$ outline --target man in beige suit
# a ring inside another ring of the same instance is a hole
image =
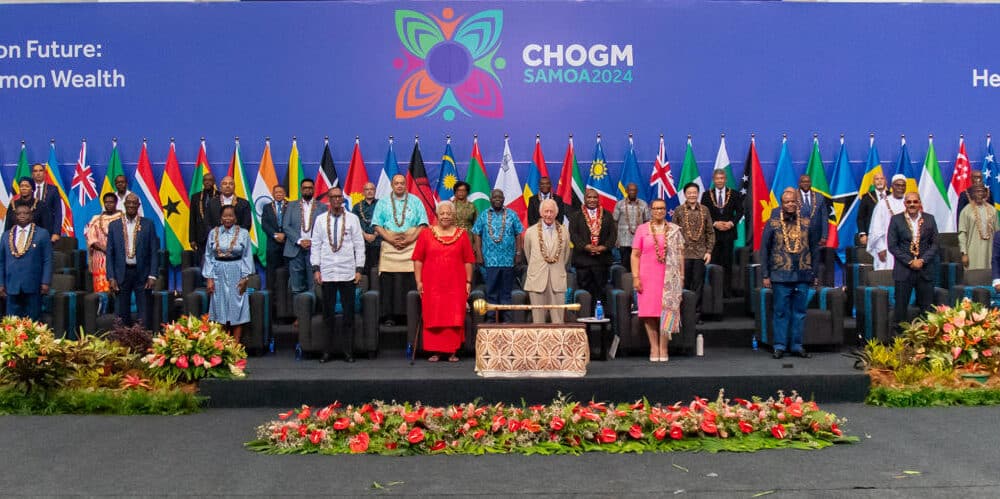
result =
[[[527,264],[527,273],[523,289],[528,292],[531,305],[564,304],[567,285],[566,265],[570,251],[570,238],[567,228],[556,222],[559,206],[551,199],[545,199],[541,204],[539,209],[541,221],[527,229],[524,235],[524,247]],[[560,309],[532,310],[533,323],[545,323],[546,312],[551,312],[551,323],[562,324],[564,311]]]

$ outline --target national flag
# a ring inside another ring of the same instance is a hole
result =
[[[315,198],[320,200],[326,204],[326,193],[330,188],[339,186],[339,179],[334,164],[328,138],[324,139],[325,144],[319,170],[318,170],[315,182]]]
[[[601,141],[601,136],[598,134],[595,147],[594,158],[591,164],[589,175],[586,185],[588,189],[594,189],[599,194],[600,204],[605,210],[613,211],[617,202],[617,196],[612,186],[606,159]]]
[[[485,165],[478,144],[478,136],[474,136],[474,143],[465,182],[470,185],[470,191],[468,199],[475,207],[478,212],[482,212],[490,207],[490,190],[488,178],[485,169]]]
[[[659,141],[659,146],[658,151],[650,177],[648,201],[652,201],[656,199],[663,199],[666,203],[668,215],[672,217],[674,209],[679,205],[676,188],[673,179],[670,163],[666,155],[665,150],[664,138],[661,133]]]
[[[545,177],[549,178],[549,175],[540,144],[540,136],[536,134],[536,140],[528,175],[523,191],[523,196],[526,206],[531,198],[539,192],[539,183],[541,178]]]
[[[196,194],[203,191],[204,187],[204,176],[211,173],[210,167],[207,158],[207,153],[205,139],[202,137],[200,147],[190,186],[189,193],[192,198]]]
[[[805,174],[811,178],[812,183],[811,190],[824,198],[828,209],[832,208],[831,201],[830,188],[822,161],[818,144],[818,136],[814,134],[813,146],[812,150]],[[827,223],[826,236],[827,247],[836,247],[837,225],[832,212],[826,214]],[[831,236],[834,240],[831,244]],[[823,218],[822,213],[819,217]]]
[[[580,168],[576,158],[572,135],[570,135],[568,142],[567,150],[564,159],[556,192],[556,196],[563,200],[565,206],[578,208],[583,205],[584,193],[584,185],[580,171]]]
[[[986,146],[986,153],[983,162],[982,170],[985,184],[989,190],[991,197],[990,201],[998,212],[998,217],[1000,217],[1000,166],[996,161],[995,154],[991,139],[991,135],[987,133]]]
[[[501,163],[495,183],[493,188],[503,191],[505,206],[515,212],[521,220],[522,226],[527,227],[527,207],[523,195],[523,188],[520,183],[519,178],[509,146],[509,138],[505,137],[504,149]]]
[[[360,149],[358,136],[356,137],[345,184],[344,189],[345,198],[348,199],[351,207],[360,202],[364,199],[364,185],[368,183],[369,179],[362,155]]]
[[[62,225],[61,229],[62,235],[70,237],[75,237],[75,228],[72,207],[63,185],[56,155],[55,141],[53,139],[50,143],[50,150],[47,164],[46,165],[46,182],[56,187],[61,203],[62,217]]]
[[[71,189],[74,193],[74,227],[77,234],[84,234],[86,226],[93,217],[101,211],[97,190],[91,167],[86,162],[87,145],[85,138],[81,143],[81,149],[74,170],[74,174],[71,181]],[[4,187],[0,192],[0,203],[6,204],[10,200]],[[87,249],[86,238],[81,236],[78,240],[78,248]],[[4,185],[1,180],[0,185]]]
[[[134,179],[133,190],[139,199],[143,216],[151,220],[157,235],[163,233],[164,225],[164,216],[159,197],[151,162],[149,158],[147,142],[144,138]]]
[[[948,200],[951,207],[956,210],[958,209],[959,196],[971,186],[971,168],[966,151],[963,134],[960,138],[960,143],[951,180],[949,184],[948,195]]]
[[[300,187],[302,180],[306,178],[297,146],[297,139],[293,136],[288,166],[287,179],[288,194],[287,199],[290,201],[298,200],[300,196]]]
[[[867,193],[874,188],[874,175],[879,174],[884,175],[878,152],[874,142],[874,132],[870,136],[870,147],[866,162],[865,171],[859,190],[859,196]]]
[[[454,187],[458,179],[457,170],[451,145],[450,135],[446,141],[446,146],[442,158],[442,162],[436,190],[438,199],[443,200],[452,200],[454,197]]]
[[[394,141],[391,135],[388,142],[388,149],[379,178],[376,188],[376,199],[388,199],[392,192],[391,183],[391,178],[399,173],[399,167],[394,150],[393,145]]]
[[[726,175],[726,187],[737,191],[740,187],[740,184],[735,177],[731,162],[727,150],[725,139],[725,134],[721,134],[719,147],[713,171],[713,176],[715,171],[722,170]]]
[[[691,137],[689,134],[687,141],[685,153],[679,184],[680,189],[677,196],[678,201],[678,205],[685,203],[686,199],[683,192],[685,186],[691,183],[697,184],[700,194],[704,189],[704,185],[700,176],[695,158],[693,152]]]
[[[165,167],[159,189],[159,203],[163,210],[164,222],[164,245],[167,251],[171,267],[181,265],[181,257],[183,252],[191,249],[189,240],[190,202],[187,191],[184,185],[179,162],[177,158],[175,141],[171,139]]]
[[[18,183],[21,178],[31,177],[31,166],[27,159],[26,146],[25,141],[21,140],[21,147],[17,165],[12,183],[13,193],[17,194],[19,191]],[[7,205],[4,205],[5,210]]]
[[[760,250],[761,238],[765,223],[770,217],[771,207],[770,194],[764,178],[755,142],[755,138],[752,133],[744,170],[744,192],[746,207],[745,211],[748,215],[746,219],[752,230],[748,236],[752,242],[754,251]]]
[[[919,193],[924,211],[934,216],[936,220],[939,232],[955,232],[955,219],[948,198],[948,192],[933,145],[933,136],[928,138],[928,148],[925,158],[919,184]]]
[[[797,180],[794,173],[790,154],[787,143],[787,136],[783,136],[781,148],[770,190],[768,207],[764,211],[764,222],[770,218],[772,210],[780,208],[782,192],[788,187],[797,187]]]
[[[433,191],[429,184],[429,181],[419,148],[419,142],[415,140],[407,173],[407,190],[421,200],[427,214],[428,221],[432,224],[436,223],[436,206],[437,200]]]
[[[11,201],[11,192],[8,190],[7,185],[0,174],[0,220],[5,220],[7,208]],[[16,180],[13,184],[15,194],[19,192]],[[85,157],[85,148],[83,154]],[[85,147],[85,140],[84,145]]]
[[[261,220],[265,206],[273,202],[272,191],[274,186],[278,185],[276,170],[273,162],[269,139],[265,139],[265,146],[255,180],[253,185],[252,196],[249,200],[253,208],[254,214],[257,220]],[[266,249],[266,244],[262,244],[265,248],[264,252],[259,251],[257,252],[260,263],[266,266],[268,263],[266,259],[267,254]],[[261,233],[261,240],[266,239],[269,235]],[[257,226],[263,231],[262,225]]]
[[[827,240],[827,246],[836,248],[838,256],[841,262],[845,261],[846,249],[854,245],[854,237],[857,231],[857,214],[860,199],[858,193],[843,136],[840,138],[841,145],[832,175],[832,209],[836,230],[831,231]]]
[[[620,195],[623,198],[627,197],[627,188],[629,184],[635,184],[637,188],[641,183],[641,175],[634,147],[634,142],[631,133],[628,139],[628,148],[624,157],[622,170],[618,184]]]
[[[895,171],[893,175],[901,174],[905,176],[907,185],[906,192],[918,192],[917,175],[909,155],[907,146],[905,136],[901,136],[901,149],[897,161]]]
[[[239,138],[235,139],[234,149],[227,174],[234,179],[235,187],[235,196],[247,200],[251,199],[252,190],[241,159]],[[260,262],[266,261],[266,246],[265,237],[255,209],[251,211],[251,228],[249,232],[249,237],[255,254]]]

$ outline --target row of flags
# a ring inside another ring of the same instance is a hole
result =
[[[189,188],[184,185],[174,143],[171,139],[162,179],[157,187],[145,139],[130,188],[141,200],[143,212],[163,234],[172,264],[179,265],[181,252],[188,249],[190,198],[203,189],[203,178],[210,170],[203,138]],[[827,179],[816,135],[805,173],[812,178],[812,190],[826,199],[830,207],[827,245],[842,251],[853,244],[859,196],[873,188],[873,176],[883,170],[872,134],[861,186],[855,180],[842,136],[831,179]],[[753,134],[741,177],[735,177],[723,134],[713,169],[727,172],[727,185],[745,195],[747,222],[739,225],[738,246],[750,241],[759,250],[759,236],[772,210],[778,208],[781,192],[787,187],[798,187],[786,136],[783,140],[771,187],[766,186]],[[63,204],[63,234],[77,237],[85,248],[84,227],[101,210],[100,197],[115,190],[114,179],[124,173],[117,142],[113,140],[107,171],[99,194],[87,156],[87,142],[83,140],[67,195],[57,164],[55,142],[51,141],[48,160],[45,164],[46,182],[56,187]],[[970,166],[962,136],[951,181],[945,183],[931,136],[922,169],[913,166],[904,136],[893,174],[905,175],[909,191],[920,192],[925,210],[936,216],[941,232],[954,231],[958,196],[971,185]],[[581,206],[586,188],[597,190],[602,207],[612,210],[630,183],[643,184],[631,134],[617,186],[612,184],[601,139],[598,134],[586,183],[570,135],[555,195],[569,206]],[[446,142],[438,181],[432,189],[416,138],[407,170],[402,172],[396,158],[394,139],[390,136],[386,158],[377,182],[376,198],[389,196],[393,175],[405,174],[408,191],[420,198],[432,221],[437,202],[453,198],[458,173],[449,135]],[[248,177],[236,137],[227,175],[234,177],[237,195],[251,201],[254,206],[251,236],[259,261],[266,264],[266,248],[259,218],[278,180],[268,138],[254,179]],[[528,199],[538,193],[541,177],[550,177],[537,135],[526,182],[521,183],[510,148],[509,137],[505,137],[502,159],[493,187],[504,192],[505,204],[526,223]],[[692,183],[704,188],[688,135],[679,183],[674,183],[662,135],[648,184],[647,199],[664,198],[670,211],[683,203],[683,193],[676,188]],[[476,135],[464,182],[470,185],[469,201],[481,212],[490,206],[490,185]],[[363,200],[363,186],[370,180],[356,137],[344,188],[349,205]],[[315,196],[322,200],[329,189],[340,184],[327,137],[315,184]],[[292,140],[286,186],[290,202],[300,198],[299,186],[305,175],[296,139]],[[995,160],[990,136],[983,165],[984,179],[993,197],[990,202],[1000,211],[1000,171]],[[12,188],[17,192],[16,180],[31,173],[23,141]],[[12,195],[0,179],[0,217],[4,216]]]

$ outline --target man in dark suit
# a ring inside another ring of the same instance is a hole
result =
[[[811,185],[811,177],[805,174],[800,176],[799,181],[799,190],[800,216],[809,219],[812,227],[826,227],[830,212],[828,203],[824,195],[812,190]],[[827,233],[823,231],[818,247],[822,248],[826,245]]]
[[[106,249],[106,269],[110,291],[117,295],[116,308],[117,314],[126,325],[132,325],[133,321],[130,313],[132,293],[136,298],[136,307],[141,325],[147,329],[152,329],[149,298],[158,274],[158,260],[159,240],[151,220],[138,215],[140,202],[136,194],[129,194],[125,201],[125,216],[110,223],[108,227],[108,239]]]
[[[992,274],[992,286],[996,292],[1000,292],[1000,230],[993,235],[992,252],[991,260]]]
[[[33,223],[32,202],[25,200],[15,203],[15,212],[16,225],[1,235],[0,244],[0,297],[6,298],[6,315],[20,316],[38,320],[40,316],[42,296],[48,293],[52,277],[52,247],[50,237],[47,231]]]
[[[313,277],[311,270],[310,255],[313,228],[318,215],[325,213],[327,206],[322,202],[314,198],[314,181],[308,178],[301,180],[300,187],[301,199],[289,203],[283,216],[282,227],[285,234],[284,255],[287,260],[289,269],[289,285],[293,294],[301,293],[312,289]]]
[[[893,278],[895,282],[895,322],[900,329],[899,324],[908,320],[907,312],[911,291],[916,290],[916,304],[923,311],[929,310],[933,300],[933,268],[938,250],[938,230],[933,216],[923,212],[919,194],[912,192],[904,194],[905,211],[891,218],[887,234],[888,250],[894,257]]]
[[[278,268],[286,266],[283,254],[285,235],[281,225],[283,216],[287,208],[286,194],[284,186],[275,185],[272,190],[273,201],[263,207],[261,219],[261,226],[267,238],[266,261],[266,274],[267,288],[273,294],[276,288],[276,272]]]
[[[873,189],[866,193],[862,193],[858,211],[857,222],[857,241],[859,246],[863,247],[867,247],[868,241],[868,233],[870,229],[871,221],[877,204],[890,194],[885,175],[881,173],[877,173],[873,175]]]
[[[208,201],[208,215],[207,220],[208,226],[208,230],[221,225],[221,207],[224,205],[234,205],[235,207],[238,225],[245,230],[250,231],[252,223],[252,208],[247,200],[239,197],[235,195],[235,183],[233,177],[227,176],[222,179],[220,186],[220,195]]]
[[[597,191],[593,189],[587,189],[585,196],[585,204],[581,210],[571,213],[569,219],[570,238],[573,245],[573,264],[576,269],[578,288],[590,291],[595,307],[598,300],[605,300],[604,291],[609,278],[609,269],[612,263],[611,249],[616,245],[617,230],[612,214],[601,208]],[[593,311],[582,311],[591,315]]]
[[[528,227],[537,224],[540,219],[540,207],[541,201],[548,199],[552,199],[556,202],[558,209],[556,220],[561,222],[565,214],[565,209],[563,200],[551,193],[552,185],[550,177],[541,177],[539,180],[539,192],[531,197],[528,202],[527,213]]]
[[[194,253],[193,265],[200,265],[204,256],[208,233],[212,227],[208,226],[209,201],[218,196],[214,178],[211,172],[206,172],[203,178],[203,189],[192,196],[190,204],[189,242]]]
[[[56,187],[46,182],[45,164],[34,164],[32,168],[32,178],[35,183],[34,197],[36,201],[35,209],[38,213],[38,225],[45,229],[49,234],[51,242],[55,242],[59,240],[62,228],[62,204]]]
[[[709,189],[703,194],[701,203],[707,207],[712,218],[715,235],[715,243],[712,250],[712,262],[721,266],[724,270],[724,296],[730,296],[731,291],[734,245],[737,234],[736,224],[743,216],[743,197],[740,192],[726,187],[727,178],[725,170],[719,169],[713,173],[713,187]]]

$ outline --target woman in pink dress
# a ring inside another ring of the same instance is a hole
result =
[[[631,259],[633,274],[633,285],[638,295],[638,317],[644,324],[650,345],[650,362],[668,362],[668,342],[672,334],[679,331],[680,319],[680,303],[682,295],[684,275],[683,249],[684,241],[680,227],[666,220],[666,202],[659,198],[650,204],[652,220],[638,227],[634,235]]]
[[[425,228],[418,236],[412,256],[416,285],[422,299],[422,345],[424,350],[433,353],[428,361],[437,362],[441,353],[449,354],[448,362],[455,362],[459,360],[455,354],[464,340],[466,308],[471,286],[474,257],[470,239],[466,231],[455,225],[455,207],[450,201],[437,204],[437,225]]]

